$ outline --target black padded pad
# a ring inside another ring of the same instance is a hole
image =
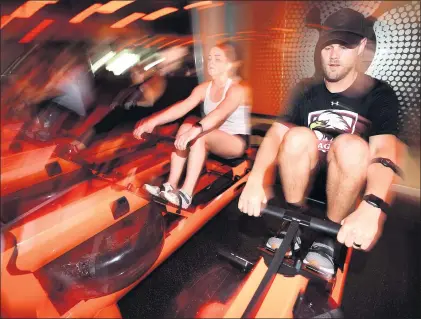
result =
[[[243,156],[236,158],[231,159],[227,159],[217,156],[213,154],[210,154],[208,158],[219,162],[223,164],[231,167],[235,167],[239,165],[247,159],[247,154],[244,154]]]
[[[252,135],[258,136],[265,137],[265,136],[267,132],[270,128],[272,125],[273,124],[265,123],[261,123],[259,124],[253,125],[252,130]]]

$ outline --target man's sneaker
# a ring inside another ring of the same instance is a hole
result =
[[[303,262],[305,264],[321,272],[329,277],[333,277],[335,270],[334,260],[335,252],[335,244],[333,238],[325,237],[315,241],[312,245],[310,249]]]
[[[272,237],[267,241],[266,246],[269,250],[274,251],[279,248],[282,243],[283,239],[286,235],[288,226],[289,226],[289,222],[283,222],[281,226],[279,231],[276,236]],[[298,252],[300,250],[301,246],[300,230],[298,230],[298,232],[294,240],[294,243],[293,248],[294,252]],[[287,257],[290,257],[292,255],[292,251],[288,250],[286,254]]]
[[[281,245],[283,241],[283,239],[286,235],[286,231],[282,231],[277,237],[273,237],[269,238],[266,244],[267,248],[273,251],[277,250]],[[301,246],[301,240],[299,236],[295,236],[294,244],[293,248],[294,252],[298,252],[300,250]],[[292,251],[290,249],[286,254],[286,256],[290,257],[292,255]]]
[[[166,200],[174,205],[179,206],[183,209],[187,209],[190,205],[192,202],[192,197],[186,193],[186,192],[181,189],[179,191],[175,192],[176,191],[171,191],[163,193],[162,196]]]
[[[286,233],[289,223],[285,222],[281,225],[281,229],[280,233],[276,236],[269,238],[269,239],[266,244],[266,247],[271,250],[274,251],[279,248],[282,243],[283,239],[286,235]],[[298,206],[293,204],[287,203],[287,209],[295,211],[302,213],[309,209],[306,205]],[[299,229],[296,238],[295,236],[294,244],[293,248],[294,252],[298,252],[300,250],[301,246],[300,230]],[[292,255],[292,251],[290,249],[286,254],[286,256],[290,257]]]
[[[155,186],[147,184],[144,185],[144,189],[149,193],[154,196],[159,197],[163,197],[164,194],[168,192],[170,192],[174,190],[172,186],[168,183],[165,183],[161,186]]]

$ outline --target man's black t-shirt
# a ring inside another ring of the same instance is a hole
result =
[[[323,80],[304,80],[295,87],[289,101],[287,113],[279,117],[279,121],[285,121],[300,126],[307,126],[315,132],[319,140],[319,151],[328,152],[333,138],[343,133],[357,134],[366,140],[371,136],[386,134],[397,135],[398,110],[399,102],[393,89],[386,83],[364,74],[359,74],[353,84],[345,91],[338,93],[329,92]]]

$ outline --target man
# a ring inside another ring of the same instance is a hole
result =
[[[387,206],[384,201],[389,191],[395,173],[399,170],[396,165],[398,100],[393,90],[386,83],[357,72],[356,68],[367,41],[365,37],[365,17],[361,14],[348,8],[342,9],[328,17],[323,26],[319,41],[321,52],[321,61],[324,79],[300,83],[295,89],[289,102],[287,114],[274,123],[266,135],[259,149],[252,172],[239,200],[239,209],[251,216],[259,216],[261,205],[268,201],[263,188],[264,175],[273,162],[278,164],[286,201],[290,207],[303,209],[310,184],[316,172],[327,175],[327,218],[334,222],[342,224],[336,240],[348,247],[365,250],[371,249],[381,235]],[[334,242],[324,237],[314,242],[304,262],[313,264],[325,273],[333,274]],[[365,190],[365,195],[360,204],[355,208],[360,193]]]
[[[93,84],[83,55],[73,49],[69,48],[59,54],[57,58],[53,61],[52,65],[49,69],[50,76],[41,93],[30,101],[36,104],[36,109],[34,112],[34,120],[24,134],[32,139],[34,138],[43,141],[49,140],[55,136],[54,131],[63,125],[65,120],[69,116],[79,119],[86,116],[93,103],[95,97]]]

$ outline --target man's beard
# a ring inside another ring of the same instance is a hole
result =
[[[325,79],[330,82],[337,82],[341,80],[347,76],[350,72],[352,69],[352,67],[337,67],[337,69],[333,72],[328,69],[330,68],[328,64],[323,64],[322,66]]]

